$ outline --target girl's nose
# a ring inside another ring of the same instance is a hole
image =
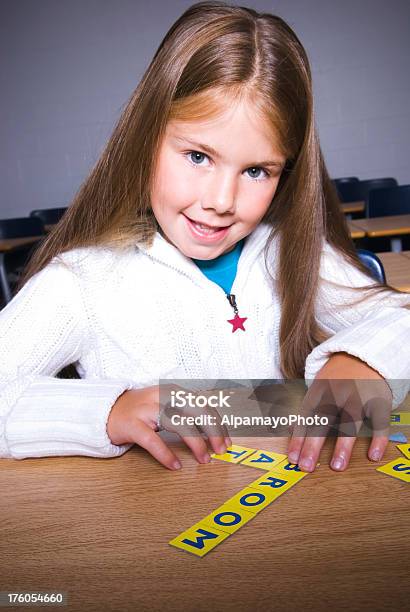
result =
[[[220,177],[210,185],[208,190],[202,201],[202,208],[207,209],[213,208],[217,214],[231,213],[235,212],[236,206],[236,186],[235,181],[231,178],[224,178]]]

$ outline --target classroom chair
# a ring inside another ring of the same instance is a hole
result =
[[[354,176],[350,176],[352,177],[341,177],[333,179],[333,181],[335,184],[336,185],[340,184],[344,184],[352,182],[359,182],[359,178]]]
[[[4,302],[7,304],[12,298],[12,291],[19,279],[22,272],[38,243],[36,242],[16,247],[8,251],[0,251],[0,286]],[[16,238],[23,238],[36,236],[40,237],[45,235],[44,226],[40,218],[35,217],[24,217],[0,220],[0,240]]]
[[[354,185],[360,182],[358,177],[350,176],[352,177],[343,177],[337,178],[332,180],[338,194],[340,202],[344,202],[355,201],[354,196]],[[352,191],[350,188],[351,184],[353,186]],[[353,197],[353,199],[350,198]]]
[[[371,251],[364,249],[357,249],[357,253],[359,257],[362,262],[369,270],[374,279],[381,283],[386,283],[386,278],[383,264],[376,254]]]
[[[370,191],[367,203],[366,204],[366,217],[372,217],[387,216],[391,215],[408,214],[410,213],[410,184],[374,190]]]
[[[61,208],[38,209],[30,212],[30,217],[37,217],[41,219],[44,225],[49,225],[58,223],[58,222],[67,210],[67,207],[59,207]]]
[[[358,201],[362,201],[360,186],[361,182],[359,179],[355,180],[340,180],[336,179],[334,183],[340,200],[340,202],[344,203]],[[351,177],[352,179],[357,177]]]
[[[370,179],[340,183],[337,188],[341,202],[363,201],[367,202],[369,192],[373,190],[397,186],[397,180],[394,178],[378,178],[374,179]]]
[[[410,214],[410,185],[400,185],[385,189],[370,190],[366,204],[366,217],[379,217],[404,214]],[[366,244],[371,250],[381,252],[391,250],[390,237],[367,238]],[[410,235],[401,235],[402,250],[410,250]]]
[[[367,211],[369,197],[371,192],[379,190],[396,187],[398,186],[397,180],[394,178],[381,178],[377,179],[362,180],[360,188],[362,193],[362,200],[365,201],[365,211]]]

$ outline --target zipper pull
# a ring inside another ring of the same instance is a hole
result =
[[[235,313],[235,317],[231,320],[227,320],[232,326],[232,334],[239,329],[246,331],[243,325],[247,318],[248,317],[240,317],[238,311],[236,302],[236,298],[234,294],[225,294],[228,300]]]

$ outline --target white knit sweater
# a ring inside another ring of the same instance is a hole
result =
[[[272,288],[263,263],[263,248],[271,228],[263,222],[245,241],[231,293],[236,295],[240,317],[247,316],[246,331],[233,332],[227,321],[234,315],[223,290],[205,277],[193,261],[182,254],[157,232],[152,248],[134,247],[120,253],[105,247],[77,248],[57,257],[31,279],[0,313],[0,457],[17,459],[57,455],[120,456],[133,445],[112,445],[106,429],[109,413],[115,401],[124,390],[158,384],[158,378],[203,379],[273,379],[282,377],[279,365],[279,333],[281,310],[277,294]],[[400,307],[410,302],[409,294],[393,294],[374,297],[357,306],[336,307],[358,297],[349,287],[372,283],[368,277],[346,262],[338,252],[325,243],[321,263],[321,284],[317,302],[317,319],[333,336],[314,349],[307,358],[305,376],[309,384],[333,352],[344,351],[355,355],[380,372],[388,381],[393,392],[394,407],[401,403],[409,389],[410,367],[410,311]],[[63,380],[54,377],[62,368],[74,362],[82,379]],[[269,253],[270,271],[277,279],[278,243],[276,238]],[[344,289],[327,282],[332,280],[344,285]]]

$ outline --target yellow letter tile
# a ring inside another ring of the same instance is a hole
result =
[[[248,457],[254,453],[256,449],[254,449],[237,445],[233,445],[228,448],[226,453],[222,454],[212,454],[211,457],[224,461],[231,463],[237,464],[243,461],[247,457]]]
[[[243,489],[238,493],[227,501],[233,508],[237,508],[239,513],[244,510],[250,513],[256,514],[263,509],[273,501],[275,497],[272,496],[271,491],[265,490],[267,491],[254,487],[252,482],[251,484]]]
[[[285,475],[287,480],[292,480],[292,482],[297,482],[304,477],[308,475],[308,473],[301,470],[297,464],[291,464],[286,460],[273,467],[271,471],[280,474]]]
[[[410,425],[410,411],[405,411],[407,412],[400,412],[391,414],[391,424],[394,425]]]
[[[204,518],[201,522],[206,523],[212,527],[226,532],[230,534],[234,533],[255,516],[255,513],[246,510],[238,504],[229,500],[209,515]]]
[[[272,501],[273,501],[293,486],[300,480],[299,476],[294,473],[294,474],[277,471],[270,471],[272,472],[267,472],[262,476],[248,485],[249,487],[262,492]]]
[[[203,521],[201,521],[185,531],[169,542],[170,545],[180,548],[193,554],[202,557],[224,540],[229,537],[229,533],[216,529]]]
[[[401,444],[397,445],[397,447],[405,456],[406,458],[410,459],[410,445],[406,444]]]
[[[256,452],[249,456],[241,462],[241,465],[244,465],[261,469],[269,471],[273,469],[277,465],[285,459],[286,459],[286,455],[277,453],[270,451],[266,451],[258,449]]]
[[[377,470],[406,482],[410,482],[410,459],[398,458],[376,469]]]

